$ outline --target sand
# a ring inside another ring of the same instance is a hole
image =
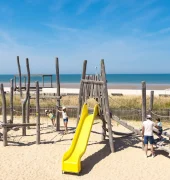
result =
[[[43,125],[41,127],[41,145],[35,145],[35,130],[34,128],[27,131],[28,136],[24,137],[20,137],[21,131],[9,131],[8,135],[10,141],[14,141],[16,143],[9,143],[9,147],[3,147],[1,140],[0,143],[0,180],[53,180],[57,179],[66,180],[77,180],[75,179],[89,180],[93,179],[100,180],[127,180],[131,179],[138,180],[148,179],[157,180],[169,180],[170,174],[169,168],[170,166],[170,161],[167,153],[157,150],[155,159],[151,157],[145,158],[144,153],[141,149],[141,143],[140,138],[133,136],[126,137],[116,136],[116,146],[117,152],[110,154],[110,151],[108,141],[102,142],[100,140],[101,124],[99,120],[95,120],[87,149],[82,159],[82,171],[80,176],[67,174],[62,174],[61,169],[62,161],[62,157],[64,153],[70,146],[74,134],[75,120],[69,120],[69,134],[63,136],[62,134],[55,131],[50,122],[45,118],[40,120]],[[130,132],[123,127],[114,123],[113,130],[121,132]],[[133,122],[134,126],[140,126],[140,123]]]

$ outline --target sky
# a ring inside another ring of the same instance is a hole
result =
[[[60,73],[65,74],[73,73],[78,74],[82,72],[83,61],[88,59],[87,73],[95,73],[95,67],[100,68],[100,60],[105,59],[106,73],[170,73],[170,13],[169,9],[170,5],[170,0],[21,0],[0,0],[0,74],[10,74],[17,73],[17,64],[16,57],[20,55],[20,59],[23,73],[26,73],[26,63],[25,59],[29,58],[31,73],[44,73],[55,74],[55,58],[59,57]]]

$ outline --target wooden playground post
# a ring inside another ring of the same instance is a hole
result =
[[[39,96],[39,84],[40,83],[36,82],[36,118],[37,116],[36,121],[36,144],[40,144],[40,111]]]
[[[1,84],[1,89],[2,103],[2,110],[3,124],[6,124],[7,123],[6,108],[6,99],[4,89],[3,84]],[[7,146],[7,127],[3,127],[3,146]]]
[[[146,117],[146,84],[143,80],[142,82],[142,121],[145,121]]]
[[[101,74],[103,82],[104,82],[103,87],[103,93],[105,100],[106,115],[105,116],[107,120],[108,129],[109,137],[110,148],[112,153],[115,152],[114,144],[113,139],[112,132],[112,128],[110,114],[109,102],[108,97],[108,92],[106,78],[106,74],[104,60],[103,58],[101,61]]]
[[[57,91],[57,96],[60,97],[60,83],[59,68],[59,61],[57,56],[56,61],[56,77]],[[60,116],[58,110],[58,109],[60,106],[60,98],[57,98],[56,109],[56,131],[60,131]]]
[[[30,95],[29,95],[27,103],[27,105],[26,109],[27,107],[26,112],[27,112],[26,115],[26,123],[27,123],[31,122],[29,121],[30,117]],[[30,129],[29,125],[27,128],[28,129]]]
[[[26,76],[24,76],[24,85],[26,89]]]
[[[153,109],[154,97],[154,91],[151,91],[150,94],[150,109],[149,107],[150,114]]]
[[[16,76],[14,76],[14,88],[16,92]]]
[[[19,75],[19,87],[20,95],[20,99],[22,99],[22,85],[21,72],[21,68],[20,63],[19,56],[17,56],[17,62]]]
[[[77,114],[77,126],[79,121],[79,116],[81,112],[82,103],[83,89],[83,84],[82,80],[84,80],[86,76],[86,70],[87,64],[87,60],[84,60],[83,67],[82,75],[81,80],[80,86],[79,97],[79,104]]]
[[[20,86],[20,97],[22,105],[22,122],[23,124],[26,123],[26,104],[29,97],[30,85],[30,71],[29,64],[29,60],[30,59],[26,58],[26,64],[28,79],[26,90],[26,94],[25,99],[22,99],[22,92],[21,83],[22,85],[21,80],[21,69],[20,65],[19,56],[17,56],[17,61],[19,73],[20,83],[19,82]],[[24,125],[22,128],[22,135],[25,136],[26,136],[26,128]]]
[[[11,119],[11,123],[13,123],[13,96],[14,88],[13,79],[11,79],[10,83],[11,81],[10,94],[10,113]]]

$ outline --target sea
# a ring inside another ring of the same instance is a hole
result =
[[[108,74],[106,75],[107,81],[108,83],[115,84],[140,84],[142,80],[143,81],[147,82],[147,84],[170,84],[170,74]],[[81,74],[60,74],[60,82],[63,83],[79,83],[81,79]],[[9,83],[11,79],[14,79],[14,75],[10,74],[1,74],[0,77],[0,83]],[[31,78],[31,82],[33,83],[36,81],[42,82],[42,77],[40,76],[36,76],[32,75]],[[50,79],[49,77],[45,77],[44,80],[45,83],[50,83]],[[52,80],[54,84],[56,81],[56,75],[52,75]],[[17,78],[16,80],[18,81],[19,79]],[[22,78],[23,80],[24,82],[24,78]]]

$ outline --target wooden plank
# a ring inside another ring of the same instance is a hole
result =
[[[57,91],[57,96],[60,97],[60,84],[59,69],[59,61],[57,57],[56,60],[56,77]],[[59,105],[60,107],[60,100],[61,99],[57,98],[56,107],[56,131],[60,131],[60,116],[58,110]]]
[[[146,117],[146,84],[143,80],[142,82],[142,121],[145,121]]]
[[[163,130],[162,135],[167,137],[170,138],[170,133],[164,131]],[[159,133],[159,130],[158,129],[154,127],[153,129],[155,133]]]
[[[2,83],[1,85],[1,90],[2,104],[2,113],[3,123],[6,124],[7,122],[6,107],[6,99],[4,91],[4,87]],[[3,130],[3,146],[7,146],[8,145],[7,140],[7,128],[4,127]]]
[[[39,95],[39,84],[40,83],[36,82],[36,144],[40,144],[40,110]]]
[[[36,126],[36,123],[32,123],[18,124],[11,124],[5,123],[7,124],[3,124],[0,126],[9,128],[18,127],[23,127],[32,126]]]
[[[136,134],[140,135],[141,137],[142,135],[142,134],[140,130],[139,129],[135,129],[134,127],[129,125],[125,122],[120,119],[116,116],[113,116],[112,119],[117,122],[123,126]]]

